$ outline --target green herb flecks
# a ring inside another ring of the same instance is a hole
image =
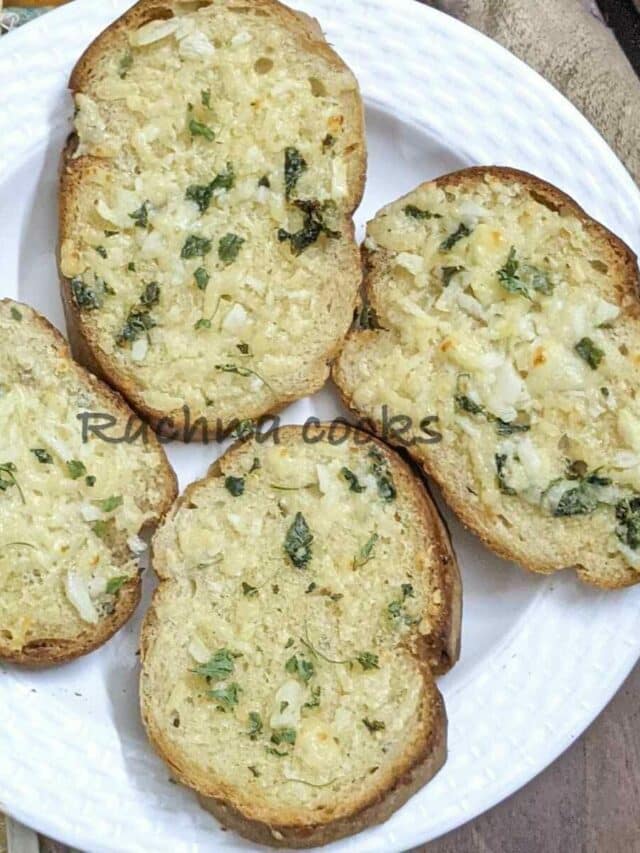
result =
[[[189,119],[188,128],[193,138],[194,137],[202,137],[208,141],[213,141],[215,138],[215,133],[210,127],[192,117]]]
[[[263,730],[263,724],[261,716],[258,712],[253,711],[248,714],[249,727],[247,733],[251,740],[256,740]]]
[[[293,521],[287,532],[284,543],[284,549],[294,566],[298,569],[305,569],[312,556],[312,550],[313,536],[302,513],[297,512]]]
[[[203,257],[211,251],[212,247],[212,240],[204,237],[192,234],[188,236],[181,250],[181,259],[189,259],[197,257]]]
[[[44,449],[40,448],[34,448],[29,452],[33,453],[37,460],[42,464],[52,464],[53,460],[52,456]]]
[[[415,205],[411,204],[407,204],[403,209],[406,216],[412,218],[420,220],[441,219],[441,215],[425,209],[421,209]]]
[[[123,504],[123,499],[122,495],[113,495],[106,499],[98,502],[98,506],[100,507],[103,512],[108,513],[113,511],[119,507]]]
[[[234,672],[234,657],[228,648],[222,648],[214,653],[207,663],[199,664],[190,671],[205,678],[210,681],[220,681],[225,679]]]
[[[618,524],[616,534],[619,540],[633,550],[637,550],[640,546],[640,496],[636,496],[620,501],[616,506],[615,513]]]
[[[341,232],[329,228],[325,221],[325,217],[335,206],[330,202],[322,202],[298,199],[292,202],[303,214],[303,221],[302,226],[297,232],[290,232],[283,228],[278,229],[277,237],[280,242],[290,241],[291,254],[299,255],[318,240],[322,233],[329,239],[337,239],[341,237]]]
[[[504,266],[497,271],[497,276],[503,288],[510,293],[523,295],[526,299],[531,299],[531,290],[548,296],[553,290],[553,284],[546,273],[533,265],[519,261],[516,256],[516,248],[512,246]]]
[[[235,497],[241,496],[244,492],[245,488],[245,481],[243,477],[235,477],[230,475],[225,478],[225,487],[230,494]]]
[[[235,682],[224,687],[216,688],[208,691],[207,694],[209,698],[217,700],[218,704],[217,708],[221,711],[227,711],[238,704],[238,698],[241,687]]]
[[[129,70],[133,67],[133,55],[131,51],[126,51],[121,57],[118,64],[118,74],[121,79],[125,79]]]
[[[101,256],[104,260],[105,259],[109,256],[105,247],[101,245],[94,247],[97,254]]]
[[[380,324],[377,313],[373,307],[364,300],[362,304],[354,313],[354,324],[358,329],[381,330],[388,330]]]
[[[16,306],[11,306],[10,312],[12,319],[18,322],[22,321],[22,314]]]
[[[198,288],[203,291],[205,290],[207,286],[210,279],[210,275],[204,267],[198,267],[194,272],[194,279]]]
[[[242,585],[242,592],[245,597],[253,597],[257,595],[258,591],[256,587],[252,586],[246,582],[243,581],[241,587]]]
[[[90,287],[81,277],[76,277],[71,280],[70,285],[73,298],[78,308],[85,310],[95,310],[101,308],[103,303],[101,295],[95,287]]]
[[[510,486],[508,484],[506,480],[506,468],[508,459],[507,454],[495,454],[496,476],[496,481],[500,492],[506,495],[512,496],[516,495],[516,490]]]
[[[129,580],[129,576],[117,576],[108,580],[106,586],[105,592],[109,595],[116,595],[120,590],[125,583]]]
[[[449,251],[462,239],[468,236],[472,233],[470,228],[461,222],[457,229],[444,240],[440,245],[440,251]]]
[[[211,92],[208,88],[207,90],[201,90],[201,102],[203,106],[209,109],[211,108]]]
[[[361,568],[373,558],[373,553],[375,545],[379,538],[378,534],[374,532],[363,546],[359,550],[353,561],[352,566],[354,570]]]
[[[357,661],[365,671],[379,668],[379,656],[367,651],[362,651],[356,657]]]
[[[289,728],[282,728],[272,733],[270,740],[277,746],[284,744],[294,745],[296,741],[296,733],[295,729]]]
[[[84,463],[79,460],[74,459],[66,462],[67,471],[70,478],[74,480],[86,475],[87,471]]]
[[[307,170],[308,167],[306,162],[296,147],[289,146],[285,149],[284,158],[284,172],[285,194],[286,198],[289,199],[303,173]]]
[[[242,246],[245,242],[245,239],[233,233],[228,233],[219,240],[218,249],[218,256],[220,260],[227,265],[233,263],[237,258]]]
[[[186,189],[185,199],[192,201],[197,205],[200,212],[203,213],[209,208],[212,198],[216,190],[228,190],[233,187],[235,180],[235,174],[233,166],[231,162],[227,162],[225,170],[217,174],[210,183],[199,185],[191,185]]]
[[[135,227],[147,228],[149,223],[149,202],[145,201],[139,208],[128,215],[135,223]]]
[[[15,487],[18,492],[22,503],[27,504],[21,487],[15,475],[17,468],[13,462],[7,462],[0,465],[0,491],[5,492],[11,487]]]
[[[371,734],[384,730],[386,727],[384,722],[377,720],[371,720],[368,718],[363,718],[362,721]]]
[[[225,364],[218,364],[214,365],[215,369],[221,372],[233,374],[243,377],[247,377],[254,376],[260,380],[265,386],[271,390],[273,390],[267,381],[262,375],[251,369],[246,367],[236,365],[232,363],[227,363]]]
[[[312,678],[315,673],[315,668],[312,662],[296,655],[294,655],[288,659],[285,665],[285,669],[288,673],[293,674],[300,678],[305,684]]]
[[[351,470],[346,467],[342,467],[340,472],[342,476],[347,482],[349,485],[349,490],[358,493],[362,493],[367,488],[359,482],[358,478]]]
[[[593,370],[597,369],[605,355],[603,350],[597,347],[589,337],[583,337],[574,347],[576,352],[589,366]]]
[[[461,266],[445,266],[441,268],[442,283],[444,288],[448,287],[453,277],[460,272],[465,271],[465,267]]]
[[[376,448],[372,448],[367,455],[371,461],[370,467],[370,471],[376,479],[379,496],[386,502],[392,502],[396,497],[396,490],[388,463],[380,451]]]

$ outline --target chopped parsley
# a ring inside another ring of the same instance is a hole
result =
[[[196,235],[191,235],[187,237],[181,251],[181,258],[186,259],[197,257],[203,257],[211,251],[212,246],[212,242],[210,239]]]
[[[444,288],[448,287],[453,277],[460,272],[465,271],[465,267],[461,266],[445,266],[441,268],[442,282]]]
[[[120,79],[124,79],[129,71],[133,65],[133,56],[131,51],[126,51],[121,57],[118,64],[118,74]]]
[[[20,322],[22,319],[22,314],[19,310],[19,309],[14,306],[11,306],[11,307],[10,313],[13,320]]]
[[[221,261],[228,265],[235,261],[245,240],[245,239],[233,233],[228,233],[219,240],[218,249],[218,255]]]
[[[141,304],[148,308],[156,306],[159,302],[160,292],[160,288],[157,282],[153,281],[146,284],[140,299]]]
[[[247,732],[251,740],[256,740],[259,734],[261,734],[263,730],[263,724],[261,716],[258,712],[253,711],[248,714],[249,724],[249,728]]]
[[[325,153],[331,149],[335,145],[336,139],[332,134],[328,133],[322,141],[322,149]]]
[[[210,279],[210,275],[205,268],[201,266],[197,268],[194,272],[194,279],[198,288],[199,289],[204,291],[206,288]]]
[[[637,550],[640,545],[640,496],[635,496],[621,501],[616,505],[615,512],[616,518],[619,522],[616,532],[618,539],[633,550]]]
[[[358,654],[356,658],[357,662],[361,665],[364,670],[379,669],[379,657],[375,654],[367,651],[363,651]]]
[[[297,512],[293,521],[287,532],[284,543],[284,549],[294,566],[298,569],[305,569],[311,558],[313,537],[305,519],[301,512]]]
[[[604,357],[604,351],[596,346],[590,337],[583,337],[574,347],[576,352],[589,366],[592,370],[596,370]]]
[[[201,102],[204,107],[211,109],[211,92],[208,88],[207,90],[201,90]]]
[[[471,231],[464,223],[460,223],[457,229],[444,240],[440,245],[440,251],[449,251],[462,239],[470,235]]]
[[[304,683],[308,683],[315,673],[315,669],[312,662],[296,655],[294,655],[288,659],[285,665],[285,671],[291,674],[297,675]]]
[[[516,490],[507,484],[506,479],[506,467],[508,458],[506,454],[495,454],[496,476],[496,481],[500,492],[506,495],[512,496],[516,495]]]
[[[258,182],[258,186],[261,187],[270,188],[271,184],[268,176],[265,174],[260,178]]]
[[[409,204],[404,207],[404,212],[406,216],[419,220],[440,219],[442,216],[425,209],[421,209],[415,205]]]
[[[277,232],[277,238],[279,242],[289,241],[292,254],[299,255],[318,240],[322,233],[329,239],[337,239],[341,236],[341,232],[329,228],[324,220],[325,216],[333,207],[333,202],[320,202],[313,200],[295,199],[292,204],[304,213],[302,226],[297,232],[290,232],[283,228],[279,228]]]
[[[312,709],[316,707],[319,707],[320,703],[321,687],[318,685],[311,688],[311,699],[303,704],[302,708]]]
[[[369,731],[372,734],[376,732],[384,730],[386,727],[384,722],[377,720],[371,720],[367,718],[363,718],[362,721]]]
[[[99,246],[94,247],[96,252],[105,260],[108,256],[107,249],[103,246],[101,245]]]
[[[36,449],[31,449],[31,451],[39,462],[43,464],[53,464],[53,458],[45,449],[35,448]]]
[[[507,260],[502,268],[498,270],[497,276],[503,288],[513,294],[518,293],[531,300],[531,290],[548,295],[553,291],[553,285],[547,274],[538,268],[530,264],[517,260],[515,247],[511,246]]]
[[[206,329],[210,329],[212,325],[211,320],[203,317],[198,320],[194,325],[194,330]]]
[[[191,185],[186,189],[185,199],[192,201],[197,205],[200,212],[203,213],[209,208],[215,190],[222,189],[228,190],[233,187],[235,180],[235,174],[233,166],[231,162],[227,162],[225,170],[217,174],[213,180],[208,184],[198,185]]]
[[[245,481],[243,477],[226,476],[224,486],[230,494],[235,497],[241,496],[244,492],[245,486]]]
[[[192,137],[200,136],[204,138],[208,141],[213,141],[215,137],[214,131],[209,126],[191,117],[188,123],[188,127]]]
[[[285,149],[284,160],[284,171],[285,193],[286,198],[289,199],[296,186],[299,179],[308,167],[306,162],[296,147],[289,146]]]
[[[364,301],[358,310],[357,308],[354,315],[354,323],[357,328],[373,330],[385,330],[383,326],[380,323],[375,309],[365,301]]]
[[[208,662],[200,664],[190,671],[209,680],[218,681],[225,679],[234,672],[234,662],[232,653],[226,648],[222,648],[215,652]]]
[[[257,588],[243,581],[242,584],[242,591],[244,596],[249,597],[254,597],[258,592]]]
[[[138,209],[128,215],[135,223],[135,227],[148,228],[149,202],[145,201]]]
[[[116,342],[119,346],[123,346],[136,340],[153,328],[156,324],[147,307],[141,306],[136,306],[130,309],[127,319],[124,325],[116,338]]]
[[[237,683],[233,682],[225,687],[217,688],[208,691],[207,696],[218,701],[218,710],[225,711],[238,704],[238,695],[241,689]]]
[[[119,592],[122,587],[129,579],[127,576],[118,576],[112,578],[108,580],[105,591],[109,595],[115,595]]]
[[[235,374],[244,377],[256,376],[266,387],[271,388],[268,382],[257,372],[249,368],[236,365],[232,363],[228,363],[224,364],[218,364],[214,365],[215,369],[221,372]]]
[[[396,491],[391,472],[389,471],[388,464],[382,454],[376,447],[369,451],[368,456],[371,460],[370,471],[376,479],[379,496],[386,502],[392,502],[396,497]]]
[[[296,733],[295,729],[289,728],[282,728],[272,734],[270,739],[272,743],[278,746],[284,743],[287,744],[294,745],[296,741]]]
[[[107,513],[111,512],[122,505],[123,501],[122,495],[115,495],[99,502],[98,503],[103,512]]]
[[[73,297],[76,304],[80,309],[91,310],[99,309],[102,305],[102,299],[96,291],[88,285],[80,277],[76,277],[71,280],[70,285]]]
[[[92,487],[95,485],[96,481],[96,477],[93,475],[87,475],[85,478],[85,482],[88,487]]]
[[[22,504],[26,503],[24,495],[15,475],[17,468],[13,462],[7,462],[0,465],[0,491],[6,492],[10,487],[15,486],[20,496]]]
[[[351,470],[346,467],[342,467],[341,472],[342,477],[346,480],[349,485],[349,490],[357,493],[361,493],[365,491],[366,487],[360,484],[358,478]]]
[[[74,480],[86,475],[87,472],[84,463],[78,460],[70,460],[66,462],[67,470],[70,478]]]
[[[354,570],[363,566],[372,559],[374,547],[379,538],[378,534],[374,532],[363,546],[361,547],[353,561],[352,565]]]

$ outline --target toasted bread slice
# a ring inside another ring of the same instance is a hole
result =
[[[325,41],[315,22],[272,0],[213,0],[205,2],[142,0],[93,42],[75,68],[70,83],[76,102],[75,132],[65,153],[60,195],[60,265],[64,304],[74,355],[118,389],[157,429],[183,434],[185,426],[205,418],[209,429],[226,430],[239,421],[258,417],[322,387],[348,326],[362,276],[351,216],[362,195],[366,162],[362,102],[354,76]]]
[[[147,440],[122,441],[133,414],[117,395],[72,360],[65,340],[44,318],[28,307],[7,299],[0,301],[0,587],[0,659],[31,665],[43,665],[69,660],[89,652],[106,641],[132,615],[140,596],[138,556],[146,547],[138,533],[159,521],[176,496],[176,479],[154,434],[147,428]],[[102,428],[102,438],[93,431],[98,425]]]
[[[585,582],[609,589],[640,581],[640,403],[636,400],[640,335],[636,257],[624,244],[556,188],[528,174],[508,168],[469,168],[425,184],[381,210],[369,225],[364,251],[368,308],[350,335],[333,374],[348,407],[376,422],[380,430],[394,413],[410,416],[414,428],[405,437],[418,435],[421,420],[429,416],[440,419],[429,427],[442,435],[440,443],[414,443],[408,450],[440,486],[447,501],[464,522],[498,553],[536,572],[549,573],[572,566]]]
[[[459,654],[460,582],[450,540],[422,483],[396,454],[366,434],[353,430],[341,444],[331,440],[328,425],[308,436],[302,427],[285,427],[270,436],[235,445],[210,470],[206,478],[188,488],[153,539],[153,564],[161,579],[142,631],[141,709],[150,739],[180,781],[194,789],[222,823],[259,842],[300,847],[324,843],[385,819],[438,770],[445,758],[445,712],[431,672],[447,669]]]

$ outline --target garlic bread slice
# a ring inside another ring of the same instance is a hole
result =
[[[537,572],[549,573],[572,566],[585,582],[610,589],[640,582],[640,403],[637,398],[640,330],[637,259],[623,242],[591,218],[568,196],[536,177],[511,169],[490,167],[467,169],[425,184],[381,210],[369,224],[364,250],[367,310],[349,336],[333,375],[348,406],[382,427],[382,410],[411,417],[415,432],[422,418],[437,416],[440,444],[414,444],[408,451],[439,484],[447,501],[464,522],[499,554]]]
[[[309,436],[302,427],[283,427],[273,435],[235,445],[211,468],[205,479],[188,487],[153,539],[153,565],[161,580],[142,630],[141,710],[149,737],[178,780],[194,789],[222,823],[257,841],[274,845],[302,847],[324,843],[385,819],[438,770],[445,758],[446,714],[432,674],[449,668],[459,655],[460,581],[449,537],[421,481],[393,451],[356,429],[341,443],[334,443],[326,424]]]
[[[28,665],[44,665],[69,660],[89,652],[106,641],[132,615],[141,594],[137,560],[147,546],[138,534],[159,521],[176,496],[176,480],[163,451],[149,428],[146,440],[123,441],[134,415],[117,395],[72,360],[65,340],[44,318],[27,306],[4,299],[0,303],[0,552],[0,659]],[[93,432],[99,426],[103,435]]]
[[[362,105],[355,77],[326,42],[314,21],[272,0],[197,2],[142,0],[94,41],[77,65],[69,82],[76,104],[75,131],[65,151],[60,196],[60,269],[67,322],[75,355],[126,397],[132,406],[160,430],[184,432],[184,427],[205,418],[210,433],[277,409],[322,387],[348,326],[362,276],[351,216],[362,195],[366,160]],[[193,432],[203,438],[201,421]]]

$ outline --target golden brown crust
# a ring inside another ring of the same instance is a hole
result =
[[[374,436],[352,428],[352,433],[359,445],[370,440],[385,454],[393,471],[395,482],[413,493],[429,536],[424,547],[434,546],[434,565],[429,568],[437,573],[437,586],[443,597],[440,618],[434,626],[431,637],[421,642],[408,642],[407,648],[418,661],[424,684],[422,731],[418,736],[418,743],[408,752],[404,766],[390,784],[372,788],[370,796],[353,812],[347,815],[311,824],[297,819],[295,813],[276,823],[265,818],[258,805],[252,814],[235,802],[231,792],[221,790],[212,781],[186,766],[147,710],[145,696],[141,690],[141,714],[149,739],[158,753],[170,767],[175,778],[198,793],[201,804],[215,815],[225,827],[235,830],[253,841],[274,846],[309,847],[327,843],[384,821],[435,775],[446,760],[446,715],[443,701],[433,678],[433,672],[446,672],[457,661],[460,645],[461,582],[456,559],[447,530],[422,480],[400,456]],[[152,544],[152,564],[160,580],[141,630],[141,660],[143,667],[158,624],[156,607],[169,581],[167,575],[154,557]],[[301,440],[300,426],[285,426],[278,429],[280,443]],[[168,520],[189,502],[198,483],[189,486],[174,505]],[[225,462],[242,448],[244,442],[239,440],[225,453]],[[215,475],[221,466],[218,459],[209,469],[207,476]],[[318,425],[319,430],[331,426],[327,423]]]
[[[124,584],[118,594],[113,613],[99,622],[96,627],[88,628],[74,639],[60,639],[45,637],[30,642],[18,650],[4,646],[0,636],[0,659],[32,667],[41,667],[69,661],[93,651],[113,636],[129,619],[139,603],[141,594],[141,580],[139,576]],[[52,339],[53,344],[61,357],[68,360],[80,383],[89,385],[95,393],[100,394],[110,406],[128,417],[134,415],[120,395],[83,367],[74,362],[67,342],[59,331],[44,317],[25,304],[21,308],[30,313],[30,321],[44,330]],[[177,478],[166,457],[164,450],[152,433],[148,439],[160,455],[164,469],[164,489],[159,496],[158,523],[169,510],[178,494]],[[0,304],[21,305],[9,299],[1,299]]]
[[[92,372],[118,390],[128,402],[159,434],[180,440],[188,429],[191,441],[204,441],[205,427],[191,429],[183,410],[168,412],[156,409],[147,404],[133,382],[117,370],[87,329],[72,298],[70,282],[61,272],[58,247],[58,265],[62,299],[70,345],[75,358]],[[171,17],[170,0],[140,0],[136,4],[101,33],[80,57],[70,76],[69,87],[72,93],[82,92],[91,82],[94,68],[103,55],[128,44],[127,33],[152,20]],[[334,67],[349,70],[345,63],[326,41],[318,22],[306,14],[292,10],[277,0],[252,0],[252,7],[263,7],[275,10],[282,25],[294,32],[299,40],[304,41],[303,49],[326,58]],[[58,208],[61,239],[68,233],[74,196],[81,184],[84,171],[91,169],[92,157],[72,158],[78,140],[72,133],[62,153]],[[318,365],[317,372],[303,393],[296,393],[283,397],[271,407],[256,406],[242,415],[250,420],[273,415],[303,396],[312,394],[321,389],[329,378],[331,365],[340,352],[343,341],[339,339]],[[355,229],[350,217],[360,204],[366,180],[366,155],[363,104],[358,100],[352,120],[357,122],[362,146],[361,157],[362,166],[353,189],[351,205],[346,211],[342,229],[349,241],[355,242]],[[211,436],[217,425],[216,412],[207,418],[206,430]],[[355,310],[358,294],[354,292],[351,311]]]
[[[566,211],[577,217],[594,238],[608,243],[624,271],[617,288],[618,299],[633,316],[640,317],[640,282],[636,255],[621,239],[588,215],[572,198],[556,187],[529,173],[509,167],[493,166],[483,167],[479,166],[460,170],[440,177],[423,185],[431,184],[453,186],[472,182],[487,176],[519,182],[535,194],[536,200],[558,211]],[[496,554],[505,559],[515,561],[525,569],[534,573],[549,574],[563,569],[550,567],[547,562],[540,562],[535,548],[524,547],[517,553],[505,545],[498,536],[492,534],[492,527],[479,521],[479,514],[469,501],[462,500],[453,483],[442,476],[434,456],[421,453],[413,446],[406,449],[423,472],[438,484],[447,503],[465,526]],[[638,572],[629,568],[623,577],[617,576],[615,581],[589,573],[580,565],[561,567],[575,570],[583,582],[604,589],[618,589],[640,583],[640,576]],[[338,360],[332,370],[332,376],[344,406],[358,418],[366,417],[373,430],[379,434],[383,434],[383,424],[356,408]],[[363,245],[364,292],[369,297],[372,290],[372,280],[379,263],[371,260],[376,256]],[[371,332],[353,329],[348,333],[346,341],[362,334],[376,334]]]

